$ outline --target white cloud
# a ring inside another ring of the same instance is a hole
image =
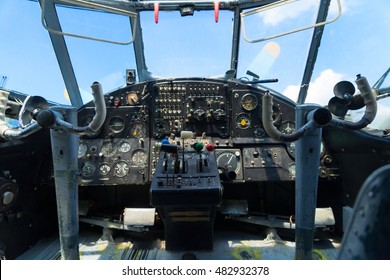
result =
[[[279,8],[274,8],[261,13],[260,16],[262,17],[264,25],[275,26],[284,21],[288,19],[293,19],[297,18],[304,13],[316,7],[317,5],[317,1],[309,0],[300,0],[287,5],[285,5]]]
[[[318,6],[319,1],[307,0],[297,0],[297,1],[278,8],[274,8],[263,12],[259,14],[263,21],[263,24],[270,26],[275,26],[289,19],[295,19],[305,14],[316,14],[316,10]],[[338,13],[338,0],[332,0],[329,9],[328,15],[328,19],[334,18]],[[342,13],[344,14],[348,11],[351,4],[351,0],[341,0]]]
[[[334,85],[346,77],[342,74],[334,72],[332,69],[327,69],[322,72],[315,80],[311,82],[308,90],[308,94],[305,103],[314,103],[322,105],[327,105],[329,100],[333,97],[333,89]],[[300,85],[290,85],[284,90],[283,94],[295,101],[297,100],[300,88]]]

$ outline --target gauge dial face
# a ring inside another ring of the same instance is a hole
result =
[[[132,155],[132,160],[133,164],[139,166],[148,164],[147,163],[147,155],[145,151],[143,150],[136,150]]]
[[[263,127],[261,126],[255,126],[253,129],[254,137],[257,138],[263,138],[265,135],[265,131]]]
[[[120,117],[116,116],[116,117],[111,118],[109,122],[109,126],[110,130],[114,132],[114,133],[118,133],[122,131],[124,128],[125,124],[124,120]]]
[[[130,105],[134,105],[138,104],[139,98],[137,93],[135,92],[130,92],[127,96],[127,103]]]
[[[111,170],[111,167],[106,163],[104,163],[100,165],[99,169],[99,173],[104,176],[108,175]]]
[[[295,123],[292,121],[286,121],[282,123],[280,127],[281,132],[287,134],[292,134],[295,130]]]
[[[254,94],[250,93],[246,93],[241,99],[240,103],[243,109],[248,110],[246,111],[251,111],[255,109],[258,105],[259,102],[257,97]]]
[[[111,142],[107,142],[103,144],[101,148],[101,152],[103,156],[107,157],[111,157],[116,154],[116,149],[114,145]]]
[[[230,151],[225,151],[227,152],[223,152],[217,156],[217,166],[226,170],[227,171],[233,171],[237,174],[241,173],[240,172],[240,157],[235,154],[237,153]]]
[[[226,117],[226,112],[222,109],[218,109],[214,111],[213,115],[216,120],[224,120]]]
[[[93,162],[89,161],[87,161],[83,163],[81,167],[81,173],[84,177],[88,177],[92,176],[95,172],[96,170],[96,166]]]
[[[130,133],[132,137],[137,138],[141,138],[145,136],[146,130],[145,125],[143,123],[139,122],[136,122],[131,125]]]
[[[128,163],[124,161],[118,161],[114,166],[114,171],[115,175],[119,177],[123,177],[127,175],[129,173],[130,167]]]
[[[120,152],[125,153],[129,152],[131,149],[131,144],[129,143],[130,142],[124,141],[120,143],[119,148],[118,148]]]
[[[83,143],[81,143],[79,144],[78,153],[78,158],[79,158],[83,157],[86,153],[88,149],[88,148],[87,144]]]
[[[239,114],[236,119],[236,126],[241,129],[246,129],[250,127],[251,123],[250,116],[248,114],[242,113],[243,114]]]

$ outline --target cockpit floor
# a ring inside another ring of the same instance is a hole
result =
[[[239,231],[216,230],[214,234],[214,249],[209,251],[167,251],[165,248],[165,241],[160,239],[137,238],[121,235],[111,235],[111,231],[104,230],[103,233],[95,231],[84,231],[80,232],[79,242],[80,256],[80,260],[173,260],[188,259],[211,260],[254,260],[258,259],[267,260],[285,260],[294,259],[295,242],[289,241],[285,241],[281,239],[275,230],[268,229],[266,235]],[[57,260],[61,258],[60,249],[60,245],[58,237],[54,236],[53,237],[41,240],[34,246],[19,257],[20,260]],[[313,258],[318,259],[335,259],[340,244],[338,241],[330,239],[321,239],[314,242]]]

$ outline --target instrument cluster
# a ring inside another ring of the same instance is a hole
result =
[[[257,88],[235,81],[191,78],[153,81],[129,85],[106,95],[107,117],[101,130],[92,135],[80,137],[79,155],[80,185],[88,186],[111,185],[146,185],[152,181],[159,154],[153,147],[166,138],[171,143],[180,143],[180,131],[192,131],[194,140],[205,141],[214,145],[217,164],[220,171],[235,172],[230,182],[241,183],[248,181],[289,181],[295,179],[295,166],[294,162],[295,144],[272,140],[265,131],[262,122],[262,97],[266,89]],[[273,107],[274,125],[283,133],[292,133],[295,129],[295,105],[291,101],[275,95]],[[93,103],[88,103],[78,111],[79,125],[84,125],[92,120],[94,114]]]

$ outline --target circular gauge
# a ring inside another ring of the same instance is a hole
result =
[[[219,121],[220,120],[224,120],[226,117],[226,112],[222,109],[218,109],[214,111],[213,114],[214,118]]]
[[[104,176],[107,175],[109,175],[107,174],[111,171],[111,167],[106,163],[104,163],[100,165],[99,169],[99,173]]]
[[[292,121],[286,121],[282,123],[280,127],[281,132],[287,134],[292,134],[295,130],[295,123]]]
[[[196,120],[201,121],[205,119],[206,113],[202,108],[198,108],[200,109],[196,109],[194,113],[194,117]]]
[[[129,142],[125,141],[124,141],[120,143],[118,150],[123,153],[126,153],[130,151],[131,149],[131,144]]]
[[[258,105],[259,102],[257,97],[254,94],[250,93],[246,93],[241,99],[240,103],[243,109],[248,110],[246,111],[251,111],[255,109]]]
[[[124,120],[120,117],[116,116],[116,117],[111,118],[109,122],[109,126],[110,130],[116,133],[117,133],[121,132],[124,128],[125,124]]]
[[[116,154],[116,149],[114,145],[110,142],[107,142],[103,144],[101,148],[101,154],[106,157],[111,157]]]
[[[248,114],[242,113],[243,114],[239,114],[236,119],[236,126],[241,129],[246,129],[250,127],[251,123],[250,116]]]
[[[140,122],[136,122],[132,124],[130,129],[130,133],[132,137],[139,138],[144,137],[146,132],[146,129],[144,124]]]
[[[143,150],[137,150],[132,154],[132,158],[131,159],[133,163],[134,164],[138,166],[142,165],[146,165],[147,163],[147,155],[145,151]]]
[[[114,166],[114,171],[115,175],[119,177],[123,177],[127,175],[130,169],[130,167],[128,163],[124,161],[118,161]]]
[[[78,153],[78,158],[79,158],[83,157],[86,153],[88,149],[88,148],[87,144],[83,143],[81,143],[79,144]]]
[[[83,163],[81,167],[81,172],[82,176],[86,177],[90,177],[91,176],[95,173],[96,169],[96,165],[92,162],[91,161],[87,161]]]
[[[265,131],[263,127],[259,126],[255,126],[253,130],[253,131],[255,138],[261,138],[265,136]]]
[[[217,166],[226,170],[227,171],[233,171],[237,174],[239,174],[240,170],[240,159],[239,155],[237,156],[235,152],[231,151],[227,151],[220,153],[217,157]]]
[[[127,101],[128,105],[134,105],[138,104],[139,98],[137,93],[135,92],[132,92],[128,93],[127,97]]]

